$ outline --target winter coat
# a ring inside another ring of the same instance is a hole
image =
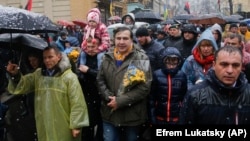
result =
[[[141,46],[141,47],[146,53],[146,54],[149,58],[152,70],[153,71],[157,70],[158,69],[162,68],[163,65],[161,59],[162,59],[161,56],[161,52],[164,48],[165,47],[161,44],[152,39],[150,43],[146,44],[145,46]]]
[[[17,84],[15,80],[9,79],[8,89],[11,94],[20,94],[29,93],[35,90],[35,112],[36,124],[38,135],[38,140],[43,141],[81,141],[81,137],[73,138],[71,130],[81,128],[89,125],[88,114],[86,105],[82,90],[77,77],[71,70],[71,66],[69,61],[64,53],[62,58],[58,65],[58,68],[55,74],[51,76],[46,75],[46,70],[39,68],[33,73],[28,74],[21,77]]]
[[[154,124],[159,124],[163,123],[168,124],[175,124],[178,122],[180,109],[182,101],[187,90],[187,80],[186,76],[180,69],[181,64],[181,61],[175,69],[169,69],[165,68],[159,69],[153,72],[153,77],[152,86],[150,94],[150,115],[151,123]],[[176,48],[172,47],[168,47],[167,49],[170,50],[166,53],[164,53],[163,58],[168,55],[175,55],[179,57],[180,61],[182,60],[181,54],[180,53]]]
[[[98,49],[99,52],[106,51],[110,46],[110,37],[108,33],[108,30],[105,24],[100,21],[97,23],[97,27],[93,30],[95,30],[94,35],[90,34],[86,34],[89,32],[87,31],[91,29],[92,28],[88,25],[86,25],[84,29],[84,32],[83,41],[81,45],[81,46],[84,51],[86,50],[86,46],[87,44],[86,39],[90,37],[89,36],[96,36],[91,38],[97,38],[101,40],[99,41],[101,41],[99,46]],[[87,15],[91,13],[92,12],[93,12],[97,13],[99,17],[98,19],[101,19],[101,14],[98,8],[94,8],[90,10],[89,10]]]
[[[147,99],[150,89],[152,79],[152,75],[149,60],[147,56],[144,51],[134,46],[131,53],[124,59],[122,64],[119,68],[116,66],[116,62],[114,58],[114,53],[112,50],[104,55],[103,61],[100,69],[98,73],[97,80],[100,94],[102,98],[101,109],[102,119],[107,122],[114,124],[116,126],[135,126],[139,125],[143,123],[147,120]],[[123,93],[118,93],[122,85],[125,72],[126,72],[129,65],[134,61],[140,61],[143,63],[140,67],[138,64],[133,64],[139,68],[143,66],[146,71],[144,72],[146,77],[146,83],[141,83],[131,88]],[[116,96],[116,100],[118,107],[114,112],[107,104],[109,101],[109,96]]]
[[[176,47],[179,51],[180,49],[182,46],[181,47],[183,39],[181,35],[177,37],[169,36],[166,40],[164,44],[165,49],[167,47]]]
[[[98,91],[96,79],[98,71],[97,60],[97,55],[94,56],[86,55],[86,63],[85,65],[89,67],[88,71],[85,73],[80,72],[80,75],[79,80],[82,87],[82,88],[87,105],[89,116],[89,118],[90,126],[94,126],[102,121],[101,117],[100,112],[101,99],[99,94]]]
[[[101,43],[99,47],[98,48],[99,52],[104,51],[106,51],[110,46],[110,39],[106,25],[104,23],[99,23],[97,26],[96,30],[95,28],[95,37],[99,38],[101,41]],[[84,30],[84,34],[83,41],[81,46],[83,50],[86,50],[86,46],[84,41],[86,40],[87,29],[89,28],[91,28],[87,25]]]
[[[188,89],[190,89],[195,84],[197,80],[204,80],[205,78],[205,76],[202,65],[200,64],[195,60],[193,55],[190,55],[185,61],[182,67],[182,71],[187,75],[188,85]],[[200,42],[205,39],[211,41],[212,45],[214,48],[214,50],[218,50],[218,48],[214,38],[212,34],[211,30],[207,30],[205,31],[204,31],[196,43],[192,50],[192,52],[193,52],[195,48],[199,47]]]
[[[184,98],[183,108],[181,108],[180,117],[180,123],[183,124],[208,124],[206,125],[216,124],[227,125],[225,124],[234,125],[238,124],[243,125],[250,124],[250,86],[247,81],[243,73],[241,73],[236,83],[235,87],[228,87],[224,85],[216,78],[214,70],[210,69],[207,75],[207,79],[193,87],[186,95],[185,100]]]
[[[76,37],[70,36],[67,37],[66,40],[61,40],[63,39],[59,36],[56,42],[56,44],[60,51],[63,52],[64,51],[66,47],[65,46],[65,42],[68,41],[69,42],[71,46],[75,47],[79,47],[80,45],[78,39]]]

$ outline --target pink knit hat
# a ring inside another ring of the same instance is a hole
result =
[[[99,9],[95,8],[92,9],[88,12],[87,19],[88,22],[91,20],[96,22],[98,24],[100,21],[100,13]]]

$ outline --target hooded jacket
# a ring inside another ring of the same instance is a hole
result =
[[[85,101],[82,90],[77,77],[71,70],[71,66],[69,60],[66,55],[63,54],[62,60],[58,63],[57,68],[53,76],[48,76],[45,70],[40,68],[33,73],[28,74],[21,77],[20,81],[17,83],[11,79],[9,79],[8,89],[11,94],[22,94],[29,93],[35,90],[35,112],[36,124],[38,136],[38,140],[45,141],[81,141],[81,137],[74,138],[72,135],[71,130],[81,128],[89,125],[88,113]]]
[[[182,67],[182,71],[187,75],[188,85],[188,89],[190,89],[195,84],[197,80],[204,80],[205,78],[204,70],[203,69],[202,65],[197,62],[194,57],[194,55],[190,55],[185,61]],[[211,42],[213,47],[215,51],[219,49],[218,48],[214,38],[210,29],[207,29],[202,33],[194,47],[193,46],[192,53],[193,53],[195,48],[199,47],[199,45],[201,42],[201,41],[205,39],[210,41]]]
[[[222,43],[222,27],[218,24],[217,23],[215,24],[211,27],[211,31],[217,31],[218,33],[218,40],[216,40],[216,41],[218,48],[220,48]]]
[[[177,124],[177,123],[179,119],[179,114],[182,101],[187,90],[187,79],[185,74],[180,70],[182,63],[182,58],[180,53],[176,48],[172,47],[169,47],[164,50],[162,54],[163,58],[162,60],[165,65],[164,58],[167,56],[174,55],[178,57],[180,62],[179,62],[178,66],[174,69],[170,69],[166,68],[159,69],[153,72],[153,78],[150,95],[150,119],[152,124],[161,124],[161,122],[165,124]]]
[[[101,22],[97,23],[97,27],[95,29],[94,36],[98,38],[102,41],[101,42],[98,48],[99,53],[100,52],[108,50],[108,49],[110,46],[110,37],[108,33],[108,30],[105,24],[100,21]],[[84,27],[84,32],[83,41],[81,45],[81,46],[84,51],[86,50],[86,46],[87,44],[86,40],[89,36],[93,36],[94,35],[88,34],[87,35],[88,31],[89,29],[90,31],[90,26],[88,25],[86,25],[85,29]],[[95,8],[92,9],[87,13],[94,12],[98,13],[100,19],[100,13],[99,9]]]

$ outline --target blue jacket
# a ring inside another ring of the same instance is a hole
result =
[[[182,71],[187,75],[188,85],[188,89],[190,89],[194,84],[195,86],[196,81],[200,79],[200,80],[204,80],[205,78],[205,74],[203,73],[203,69],[201,65],[195,60],[193,55],[190,55],[185,61],[182,67]],[[193,48],[192,51],[192,53],[195,48],[199,47],[200,42],[204,40],[205,39],[211,41],[212,44],[215,50],[218,50],[218,48],[214,38],[210,29],[208,29],[203,32]]]
[[[187,90],[187,81],[186,76],[180,69],[181,62],[179,62],[179,65],[174,69],[169,69],[165,68],[159,69],[153,72],[153,79],[151,87],[150,98],[150,119],[152,124],[162,124],[160,123],[169,124],[175,124],[178,122],[180,109],[182,101]],[[168,55],[175,55],[179,57],[181,61],[182,59],[180,53],[176,48],[172,47],[167,47],[163,52],[163,58]]]

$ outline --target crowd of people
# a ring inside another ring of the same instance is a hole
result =
[[[229,29],[223,29],[223,26],[216,23],[203,29],[194,24],[188,23],[184,24],[176,23],[155,28],[151,26],[147,27],[133,27],[136,21],[132,12],[122,16],[122,25],[113,30],[113,43],[111,43],[106,24],[101,22],[99,9],[93,8],[87,14],[87,25],[82,30],[62,29],[56,38],[41,52],[33,52],[26,57],[27,64],[22,66],[9,60],[6,67],[8,82],[6,90],[11,95],[18,96],[27,111],[16,113],[12,106],[8,108],[5,118],[5,122],[2,126],[6,128],[2,136],[7,141],[15,141],[23,138],[16,133],[25,133],[25,141],[33,140],[46,141],[140,141],[151,140],[150,134],[145,133],[153,126],[164,125],[191,124],[236,125],[250,124],[250,86],[250,32],[245,22],[230,24]],[[12,115],[20,114],[20,121],[13,120]],[[30,126],[29,130],[24,130],[19,126]],[[29,115],[30,122],[25,121]],[[27,97],[20,97],[25,93]]]

